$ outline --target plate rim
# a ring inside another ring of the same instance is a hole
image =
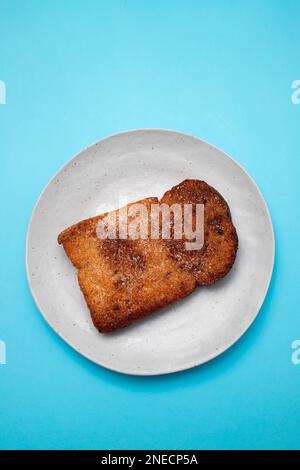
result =
[[[195,368],[211,361],[225,352],[233,346],[246,332],[255,321],[263,305],[270,286],[274,270],[276,247],[274,228],[269,208],[259,187],[253,178],[242,165],[220,148],[206,141],[201,138],[185,132],[163,128],[135,128],[113,133],[87,146],[77,153],[63,164],[58,169],[41,191],[32,210],[27,227],[25,245],[25,263],[27,282],[34,301],[41,315],[51,329],[65,342],[78,353],[95,364],[108,370],[126,375],[135,376],[158,376],[172,374]],[[151,372],[138,369],[136,371],[120,369],[106,365],[74,346],[68,338],[67,338],[52,325],[41,307],[33,286],[29,270],[29,238],[35,214],[40,201],[50,185],[57,177],[60,172],[68,165],[82,154],[98,144],[115,137],[125,134],[131,134],[139,132],[148,132],[150,131],[176,134],[181,136],[195,139],[201,143],[207,145],[212,149],[222,153],[241,170],[245,173],[252,183],[257,191],[260,199],[267,215],[267,219],[271,229],[272,247],[272,261],[265,289],[261,300],[252,319],[232,341],[224,347],[212,352],[208,357],[201,361],[187,366],[174,369],[174,368],[159,372]]]

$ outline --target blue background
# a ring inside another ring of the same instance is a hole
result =
[[[299,31],[300,2],[288,0],[225,1],[159,0],[146,1],[36,0],[0,0],[0,78],[7,86],[6,105],[0,105],[1,211],[0,338],[7,344],[7,365],[0,365],[0,448],[107,448],[195,448],[204,449],[299,448],[300,436],[300,367],[291,363],[291,342],[300,337],[299,294],[299,232],[300,107],[291,103],[291,83],[300,77]],[[159,127],[179,130],[196,135],[222,148],[246,168],[261,188],[273,217],[277,247],[276,262],[272,283],[260,315],[242,339],[222,356],[201,367],[169,376],[142,378],[121,375],[94,365],[67,346],[47,325],[36,308],[27,285],[24,265],[26,229],[32,209],[40,192],[59,167],[84,147],[112,133],[139,127]]]

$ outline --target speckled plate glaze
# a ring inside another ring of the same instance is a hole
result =
[[[147,129],[124,132],[106,138],[84,150],[65,165],[52,179],[42,193],[33,211],[27,234],[26,255],[27,276],[32,294],[40,311],[49,324],[69,345],[94,362],[107,368],[127,374],[144,375],[164,374],[182,370],[204,363],[222,353],[240,338],[254,320],[264,300],[272,274],[274,258],[274,238],[272,224],[268,210],[260,191],[252,179],[235,161],[218,149],[197,138],[177,132],[155,129]],[[151,316],[125,329],[109,335],[102,335],[94,328],[86,305],[77,283],[77,273],[56,240],[59,232],[70,225],[86,218],[118,207],[122,204],[149,196],[161,196],[165,191],[186,178],[203,179],[218,190],[228,202],[239,237],[239,251],[233,270],[222,280],[212,286],[199,288],[190,296]]]

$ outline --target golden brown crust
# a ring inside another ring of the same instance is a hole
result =
[[[228,206],[220,194],[205,183],[197,180],[186,180],[165,193],[160,202],[168,204],[201,203],[205,204],[205,243],[203,249],[198,251],[188,251],[183,249],[183,241],[173,240],[138,239],[134,240],[110,239],[101,240],[97,237],[96,228],[97,222],[107,214],[84,220],[64,230],[58,237],[58,243],[63,245],[67,255],[78,270],[78,281],[90,311],[95,327],[101,332],[107,333],[127,325],[191,293],[197,285],[210,284],[225,275],[230,269],[235,259],[237,247],[237,238],[235,229],[232,223]],[[159,203],[158,198],[148,198],[138,202],[149,209],[150,205]],[[118,217],[119,211],[115,211]]]

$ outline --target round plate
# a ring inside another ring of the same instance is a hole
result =
[[[64,166],[49,183],[41,195],[34,209],[28,228],[26,251],[26,263],[28,280],[33,296],[40,311],[51,327],[72,347],[91,360],[107,368],[128,374],[143,375],[165,374],[193,367],[214,358],[232,345],[247,329],[255,318],[264,300],[271,278],[274,260],[274,237],[272,224],[268,210],[260,191],[252,179],[235,161],[218,149],[194,137],[177,132],[155,129],[146,129],[120,133],[104,139],[81,152]],[[194,178],[204,180],[218,190],[229,204],[239,239],[239,250],[233,269],[224,279],[209,287],[199,287],[192,295],[129,327],[108,335],[100,334],[93,326],[88,309],[78,286],[76,270],[66,256],[62,247],[57,244],[57,235],[65,228],[81,220],[149,196],[161,197],[163,193],[186,178]]]

